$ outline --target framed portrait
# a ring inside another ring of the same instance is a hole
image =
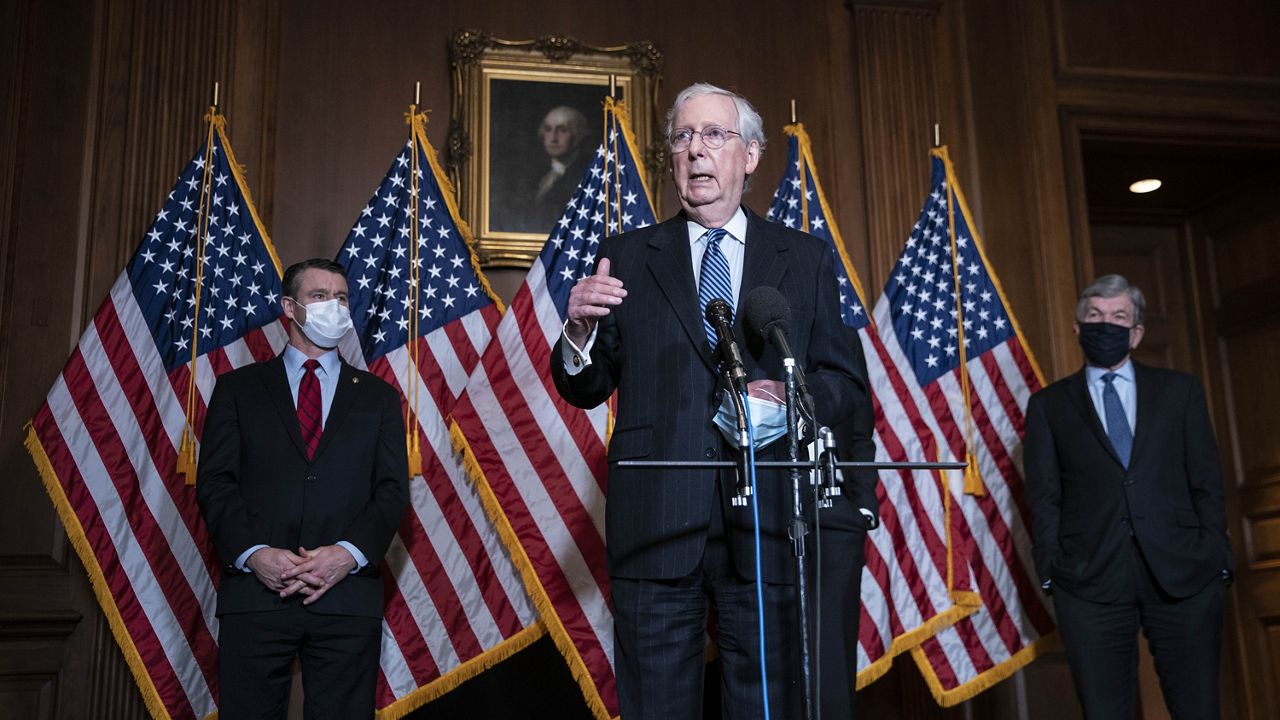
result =
[[[637,144],[636,152],[644,157],[651,196],[656,198],[666,154],[659,137],[656,103],[662,58],[652,43],[639,42],[617,47],[596,47],[565,37],[549,36],[527,41],[502,40],[471,30],[454,32],[449,45],[454,89],[447,165],[459,197],[460,210],[476,238],[481,263],[497,267],[528,267],[536,258],[588,168],[603,137],[603,102],[611,94],[627,103]]]

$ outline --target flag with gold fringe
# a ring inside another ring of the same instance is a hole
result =
[[[977,594],[978,610],[930,636],[911,651],[936,700],[945,707],[962,702],[1012,674],[1037,656],[1055,627],[1051,610],[1034,577],[1021,456],[1025,408],[1030,395],[1041,387],[1043,379],[972,225],[971,214],[958,185],[945,146],[932,151],[932,175],[929,194],[872,314],[885,350],[885,366],[894,365],[903,381],[902,397],[935,440],[939,460],[967,461],[967,470],[945,474],[956,549],[964,559],[952,569]]]
[[[503,310],[473,255],[471,231],[459,216],[455,195],[425,134],[426,115],[410,106],[408,139],[358,218],[335,259],[347,269],[351,313],[356,330],[341,347],[344,358],[384,379],[401,393],[408,432],[411,506],[386,556],[388,582],[376,703],[380,720],[400,717],[530,644],[544,633],[511,558],[460,458],[454,454],[447,420],[492,338]]]
[[[28,427],[26,444],[153,718],[206,718],[216,712],[218,693],[215,594],[220,568],[197,505],[193,483],[197,442],[202,433],[205,408],[218,375],[235,368],[274,357],[288,340],[282,322],[280,266],[225,133],[225,120],[211,108],[205,142],[179,176],[137,250],[111,288]]]
[[[560,399],[549,372],[551,350],[562,330],[570,288],[593,270],[600,240],[656,222],[624,106],[607,98],[604,111],[604,142],[527,276],[454,412],[454,435],[519,566],[532,597],[596,718],[611,718],[618,713],[613,665],[613,634],[604,533],[605,444],[610,415],[606,405],[585,412]]]
[[[968,576],[963,571],[957,583],[953,568],[956,555],[948,510],[950,498],[936,472],[925,471],[881,470],[876,491],[882,526],[867,535],[861,591],[861,603],[858,636],[858,685],[862,688],[888,671],[894,657],[976,609],[976,598],[967,585]],[[843,322],[856,330],[865,355],[872,386],[871,399],[875,408],[874,436],[877,460],[898,462],[932,460],[937,454],[930,429],[920,421],[921,411],[907,389],[898,367],[891,360],[866,307],[862,285],[849,257],[815,167],[810,140],[802,124],[796,122],[783,128],[788,140],[788,166],[767,216],[771,220],[808,233],[825,241],[833,252]]]

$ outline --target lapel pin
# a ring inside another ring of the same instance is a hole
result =
[[[357,377],[353,377],[352,380],[353,384],[358,384],[359,382],[359,378]]]

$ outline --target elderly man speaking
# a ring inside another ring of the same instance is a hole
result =
[[[783,371],[782,354],[754,332],[748,338],[740,318],[741,300],[758,287],[775,288],[790,306],[789,345],[797,364],[805,372],[820,423],[835,426],[868,400],[861,346],[840,318],[830,250],[812,237],[763,220],[740,204],[765,145],[761,118],[743,97],[709,84],[696,84],[681,91],[668,115],[667,140],[682,211],[663,223],[603,241],[595,274],[580,281],[571,292],[564,331],[550,364],[560,394],[578,407],[594,407],[618,392],[616,421],[610,444],[606,525],[616,634],[615,665],[622,718],[701,719],[705,630],[713,607],[723,667],[722,702],[730,718],[763,718],[759,618],[764,620],[769,706],[774,718],[799,718],[800,692],[793,563],[787,529],[791,513],[790,484],[785,473],[760,471],[757,480],[763,608],[757,608],[752,507],[733,505],[734,470],[625,468],[621,460],[731,460],[738,452],[714,422],[726,407],[715,333],[704,320],[704,308],[716,298],[728,302],[753,402],[753,418],[758,428],[778,427]],[[865,523],[849,499],[839,498],[829,513]],[[786,459],[786,442],[774,442],[757,453],[760,459]]]

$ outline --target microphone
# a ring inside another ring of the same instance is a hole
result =
[[[715,329],[718,342],[717,346],[724,366],[724,370],[730,381],[731,390],[738,393],[745,392],[746,378],[745,368],[740,351],[735,339],[731,321],[732,309],[726,300],[716,297],[708,303],[705,312],[706,319]]]
[[[706,320],[716,329],[717,347],[721,356],[721,370],[727,382],[736,413],[739,447],[745,451],[750,441],[746,420],[745,400],[743,396],[746,392],[746,375],[742,357],[734,336],[731,319],[732,309],[726,300],[717,297],[708,303],[705,312]],[[737,474],[735,493],[731,500],[732,506],[746,506],[752,491],[747,475],[745,465],[740,458]]]
[[[749,292],[743,302],[744,323],[748,329],[761,335],[775,346],[784,361],[785,366],[789,360],[794,369],[795,378],[801,401],[800,405],[810,422],[814,421],[813,400],[806,383],[803,369],[795,361],[787,340],[791,316],[789,305],[785,297],[776,289],[770,286],[758,286]]]

